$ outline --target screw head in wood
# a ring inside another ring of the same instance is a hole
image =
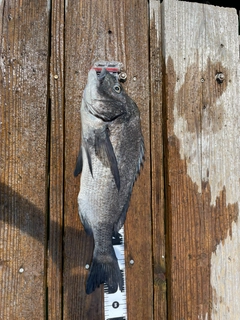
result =
[[[134,264],[134,260],[132,259],[129,261],[130,265],[133,265]]]
[[[222,72],[218,72],[215,77],[215,78],[218,83],[222,83],[223,82],[225,77],[223,73]]]
[[[19,269],[19,273],[23,273],[24,272],[24,268],[22,267]]]
[[[126,81],[127,77],[127,74],[125,72],[121,72],[118,77],[119,81],[124,81],[122,82]]]
[[[87,265],[86,263],[85,268],[87,271],[90,267],[90,265],[88,264]]]

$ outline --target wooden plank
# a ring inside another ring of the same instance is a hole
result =
[[[154,319],[159,320],[163,320],[167,319],[166,279],[166,267],[165,258],[166,254],[165,249],[165,214],[164,191],[163,141],[162,102],[163,97],[162,92],[162,50],[161,27],[161,18],[160,1],[152,0],[150,2],[150,71],[151,115],[151,155],[152,202],[152,207],[153,253],[154,287]]]
[[[145,143],[145,160],[144,167],[137,182],[134,187],[131,203],[126,222],[126,264],[128,311],[128,319],[152,319],[153,315],[153,291],[152,268],[152,243],[151,208],[150,155],[150,139],[149,86],[149,13],[148,1],[141,1],[135,0],[133,1],[126,1],[125,8],[125,42],[126,62],[128,78],[127,85],[127,91],[137,104],[140,110],[141,116],[142,129]],[[133,267],[128,263],[131,258],[135,261]]]
[[[0,1],[0,30],[1,34],[0,59],[0,170],[1,183],[0,188],[0,318],[5,320],[24,319],[45,319],[45,285],[46,281],[45,272],[46,245],[47,169],[46,155],[47,119],[47,88],[48,70],[47,66],[48,44],[48,29],[49,9],[46,1],[23,1],[19,2],[8,0],[10,1]]]
[[[97,290],[89,296],[85,296],[85,284],[88,271],[84,268],[86,263],[90,264],[93,244],[91,239],[86,236],[79,219],[77,208],[77,195],[79,191],[79,179],[74,179],[73,172],[80,142],[80,116],[79,112],[83,90],[86,84],[87,74],[92,62],[98,60],[119,60],[125,64],[128,76],[126,87],[129,94],[137,103],[141,111],[143,131],[146,145],[146,160],[144,168],[135,186],[125,229],[126,237],[127,284],[128,310],[129,319],[150,319],[152,315],[152,276],[151,235],[150,180],[149,125],[149,97],[148,88],[149,84],[148,63],[148,5],[146,1],[122,1],[115,2],[105,0],[101,2],[95,0],[90,2],[83,1],[74,1],[66,6],[66,102],[65,109],[66,119],[65,126],[66,130],[65,151],[65,218],[64,222],[65,234],[64,242],[65,246],[64,277],[64,319],[103,319],[102,289]],[[131,257],[135,262],[133,266],[128,265]]]
[[[63,258],[63,214],[64,180],[64,18],[65,12],[64,1],[58,1],[52,0],[51,7],[51,48],[50,67],[50,85],[49,118],[49,152],[50,161],[49,180],[49,220],[48,251],[49,255],[48,260],[48,278],[47,282],[48,288],[48,319],[62,319],[63,308],[62,303],[62,289],[63,283],[62,278],[63,266],[62,268]]]
[[[172,0],[163,2],[163,47],[165,67],[164,84],[166,95],[164,102],[166,109],[165,121],[167,125],[166,129],[168,185],[167,189],[168,209],[168,226],[169,270],[168,274],[169,292],[169,318],[174,319],[237,319],[240,313],[238,300],[239,274],[239,224],[237,219],[239,211],[239,169],[240,165],[239,146],[240,123],[239,118],[239,64],[238,19],[235,10],[193,3],[181,2]],[[224,81],[220,84],[216,79],[216,73],[224,73]]]

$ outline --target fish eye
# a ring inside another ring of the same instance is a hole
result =
[[[113,88],[114,89],[116,93],[120,93],[121,91],[121,86],[119,84],[115,84]]]

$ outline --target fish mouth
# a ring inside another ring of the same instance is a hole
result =
[[[89,83],[95,83],[97,85],[103,82],[107,74],[109,74],[115,78],[116,82],[118,82],[119,73],[117,72],[109,72],[104,66],[101,71],[99,70],[92,69],[89,71],[88,80]]]
[[[100,81],[104,80],[105,76],[106,76],[107,72],[106,68],[103,68],[100,73],[100,71],[96,71],[96,74],[99,81]]]
[[[100,80],[100,81],[104,79],[107,73],[107,71],[104,67],[101,71],[93,69],[90,70],[88,74],[88,82],[94,82],[92,81],[96,82]]]
[[[97,70],[95,71],[96,73],[97,78],[99,82],[102,82],[105,78],[108,73],[109,73],[113,76],[114,76],[116,81],[118,82],[118,76],[119,76],[118,72],[111,72],[106,69],[108,68],[102,68],[102,70],[101,71]]]
[[[97,85],[102,82],[105,78],[108,72],[105,67],[100,71],[92,69],[89,72],[88,78],[88,82],[92,84],[95,83]]]

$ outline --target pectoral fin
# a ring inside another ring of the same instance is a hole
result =
[[[82,171],[82,167],[83,163],[82,158],[82,149],[81,147],[77,158],[75,169],[74,172],[74,176],[77,177]]]
[[[84,144],[85,148],[87,157],[89,168],[90,171],[92,176],[93,176],[92,167],[92,163],[90,154],[89,150],[88,145],[87,143]]]
[[[106,126],[106,128],[104,131],[98,132],[95,133],[95,147],[96,153],[104,164],[105,165],[109,167],[114,178],[115,183],[119,192],[120,188],[120,177],[118,168],[117,161],[109,136],[109,130]]]
[[[82,147],[81,147],[78,155],[74,172],[74,176],[77,177],[82,171],[83,164],[82,151]],[[92,169],[92,164],[90,155],[87,144],[85,142],[84,147],[86,152],[89,168],[90,171],[92,176],[93,176]]]

